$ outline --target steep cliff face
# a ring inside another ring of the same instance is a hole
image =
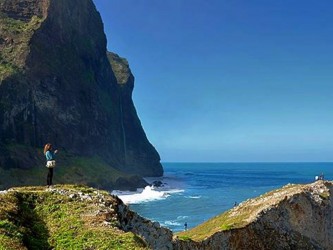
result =
[[[126,59],[120,57],[116,54],[108,52],[108,58],[111,64],[113,71],[115,74],[120,92],[119,97],[119,108],[121,124],[121,131],[125,164],[128,166],[129,171],[134,173],[146,175],[161,175],[161,169],[153,166],[159,165],[160,158],[157,152],[149,142],[143,130],[132,100],[132,93],[134,86],[134,77],[132,74]],[[138,160],[142,165],[147,167],[150,171],[150,174],[142,169],[138,170],[137,165]]]
[[[100,16],[91,0],[0,0],[0,107],[0,138],[1,142],[0,163],[1,168],[31,168],[43,162],[42,156],[38,154],[29,158],[24,152],[15,150],[15,145],[22,145],[32,148],[41,147],[49,141],[67,153],[76,156],[99,157],[109,165],[122,172],[144,176],[158,176],[163,174],[158,153],[147,139],[135,110],[131,96],[134,84],[134,79],[125,60],[106,51],[106,40]]]
[[[317,181],[316,183],[305,185],[289,185],[256,198],[242,203],[238,206],[223,214],[214,218],[199,226],[187,232],[180,233],[175,241],[175,249],[254,249],[263,249],[267,250],[276,249],[332,249],[333,243],[333,183],[329,182]]]

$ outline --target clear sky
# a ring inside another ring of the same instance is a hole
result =
[[[132,71],[136,79],[133,97],[140,119],[149,139],[159,152],[163,161],[195,161],[218,162],[275,161],[333,161],[333,0],[305,0],[167,0],[93,0],[102,16],[108,41],[108,49],[128,59]]]

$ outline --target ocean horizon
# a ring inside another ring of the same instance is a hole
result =
[[[142,216],[159,223],[175,232],[181,231],[185,229],[185,222],[190,229],[248,199],[256,197],[267,192],[281,187],[288,184],[304,184],[313,182],[317,176],[323,174],[326,180],[333,180],[333,163],[329,162],[220,162],[163,162],[164,176],[155,178],[153,177],[145,178],[149,184],[159,180],[163,185],[160,187],[152,187],[148,186],[143,189],[139,189],[135,192],[113,191],[113,194],[117,195],[134,211]]]

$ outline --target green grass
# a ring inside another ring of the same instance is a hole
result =
[[[25,57],[29,50],[29,42],[35,30],[39,28],[41,23],[43,19],[36,16],[33,16],[29,22],[25,22],[17,19],[10,18],[4,15],[0,16],[0,38],[1,38],[6,40],[5,46],[1,49],[0,54],[0,81],[4,80],[7,77],[21,71],[24,63]]]
[[[67,195],[56,192],[51,192],[41,187],[31,187],[15,188],[15,191],[0,196],[0,240],[0,249],[54,249],[58,250],[63,249],[94,249],[98,250],[115,249],[147,249],[142,240],[132,233],[126,233],[118,229],[116,225],[106,226],[102,223],[104,219],[95,214],[102,208],[98,206],[98,197],[94,194],[97,192],[104,195],[104,199],[115,205],[115,200],[104,191],[98,191],[94,189],[83,186],[73,185],[56,185],[54,189],[63,191],[67,193],[76,193],[80,192],[91,195],[92,200],[81,200],[78,198],[71,198]]]
[[[1,16],[3,17],[0,17],[1,31],[5,33],[15,34],[34,31],[39,28],[40,23],[44,20],[43,19],[36,16],[33,16],[29,22],[26,22],[21,20],[10,18],[5,16]]]
[[[61,150],[57,156],[57,165],[54,170],[54,184],[84,184],[95,187],[109,190],[116,188],[115,185],[117,179],[121,177],[129,180],[132,176],[116,169],[111,166],[99,157],[81,157],[72,155]],[[6,147],[10,154],[21,160],[28,161],[30,159],[25,159],[26,155],[32,155],[38,158],[36,165],[31,168],[24,168],[24,166],[17,168],[10,166],[4,168],[0,168],[0,190],[13,186],[13,184],[17,186],[38,185],[46,185],[46,178],[48,170],[45,166],[45,157],[40,148],[33,148],[28,146],[17,144],[11,144]]]
[[[322,192],[324,193],[320,193],[319,196],[324,200],[328,200],[330,197],[330,193],[328,192]]]
[[[26,30],[27,23],[23,22],[23,21],[11,18],[6,17],[2,17],[0,20],[1,20],[1,29],[3,32],[18,33],[22,32]]]
[[[120,171],[112,167],[108,164],[98,157],[73,157],[68,157],[62,166],[61,160],[59,160],[59,163],[55,170],[55,181],[61,183],[66,183],[87,184],[90,186],[101,188],[106,188],[112,186],[119,177],[130,177],[130,175],[127,175]]]
[[[247,218],[247,213],[243,213],[236,216],[231,216],[231,212],[229,211],[227,212],[226,212],[221,215],[217,216],[202,224],[193,229],[189,230],[185,232],[177,233],[180,238],[185,236],[188,240],[190,239],[192,240],[199,241],[204,239],[212,235],[217,232],[229,230],[233,228],[238,228],[243,226],[246,218]]]
[[[17,68],[16,66],[9,63],[2,63],[0,60],[0,81],[1,81],[7,77],[8,76],[13,74],[17,72]]]
[[[178,238],[183,241],[189,241],[192,239],[190,237],[185,234],[184,235],[180,235]]]
[[[234,225],[232,224],[224,224],[221,226],[221,230],[223,231],[230,230],[234,228]]]

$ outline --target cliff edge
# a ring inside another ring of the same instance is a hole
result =
[[[126,188],[146,185],[140,176],[161,176],[163,172],[159,155],[147,138],[135,109],[132,99],[134,80],[127,61],[117,55],[106,50],[106,39],[101,18],[91,0],[0,0],[0,173],[0,189],[15,185],[35,185],[34,180],[41,174],[39,169],[46,164],[40,148],[49,141],[60,150],[59,163],[66,168],[58,173],[58,182],[67,182],[84,183],[105,188]],[[29,175],[36,177],[29,179],[23,170],[30,170]],[[90,166],[82,166],[87,159],[91,162]],[[11,177],[14,170],[19,177]],[[92,166],[103,166],[90,170]]]
[[[333,245],[333,182],[322,181],[318,181],[307,185],[288,185],[282,188],[268,193],[253,199],[248,200],[242,203],[238,206],[186,232],[179,233],[175,239],[175,249],[189,249],[193,250],[198,249],[251,249],[255,250],[290,249],[324,249],[331,250]]]
[[[171,231],[163,227],[157,222],[153,222],[142,217],[128,208],[118,197],[110,195],[108,192],[78,185],[57,185],[52,188],[38,187],[23,187],[0,191],[0,249],[16,250],[37,249],[151,249],[162,250],[226,250],[247,249],[251,250],[306,249],[318,249],[331,250],[333,245],[333,182],[319,181],[306,185],[289,185],[244,202],[230,210],[213,218],[191,230],[179,233],[173,236]]]
[[[0,249],[13,250],[42,249],[122,249],[126,250],[135,249],[158,249],[163,250],[172,249],[172,232],[156,223],[150,221],[131,211],[121,200],[107,192],[83,186],[73,185],[57,185],[50,189],[42,187],[28,187],[14,188],[0,193]]]

